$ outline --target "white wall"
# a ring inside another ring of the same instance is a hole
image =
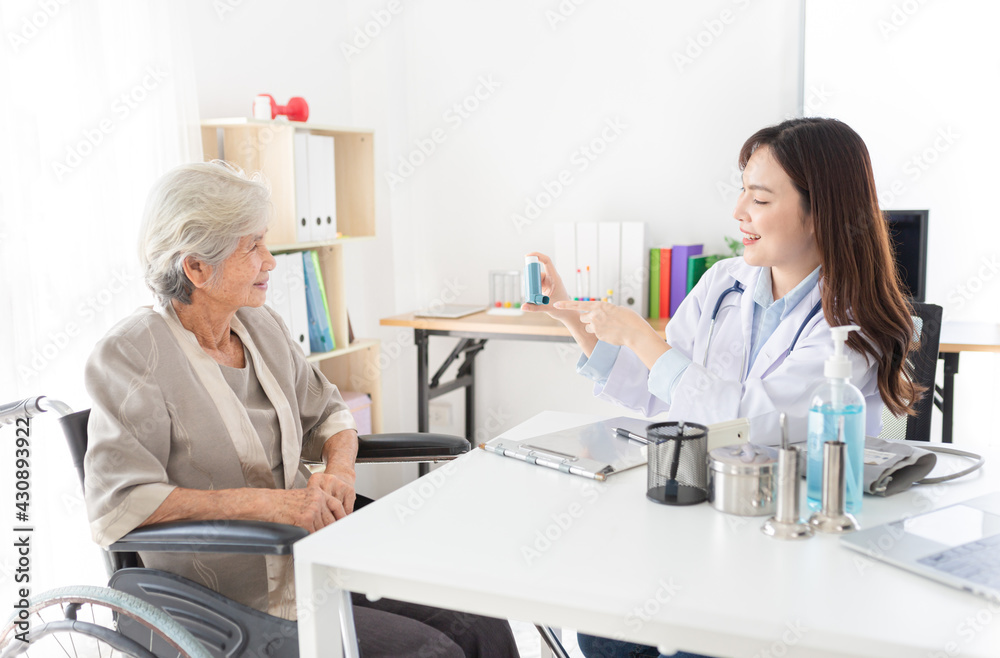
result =
[[[1000,322],[1000,251],[995,235],[994,193],[1000,134],[996,113],[1000,95],[996,85],[1000,54],[993,31],[1000,18],[1000,4],[989,0],[965,0],[947,3],[883,0],[808,0],[806,36],[806,94],[822,101],[809,114],[841,118],[858,131],[870,149],[882,207],[893,209],[929,209],[927,301],[943,306],[946,321]],[[990,415],[1000,394],[1000,354],[962,353],[956,384],[955,442],[1000,445]]]
[[[736,236],[731,182],[739,146],[755,129],[792,115],[796,106],[798,15],[785,4],[624,2],[582,4],[565,21],[549,22],[560,4],[523,1],[490,4],[447,1],[406,4],[385,31],[351,61],[355,117],[379,129],[379,208],[390,207],[394,265],[395,313],[410,311],[458,288],[458,302],[481,303],[488,299],[487,270],[519,268],[525,251],[553,249],[552,227],[557,221],[647,221],[652,245],[703,241],[709,249],[722,249],[724,235]],[[477,438],[487,438],[545,409],[606,411],[612,408],[592,399],[589,384],[574,373],[577,350],[553,344],[490,341],[478,360]],[[415,424],[414,348],[391,362],[385,381],[386,398],[401,403],[399,419],[407,427]],[[574,180],[531,225],[518,225],[511,216],[525,213],[526,198],[537,196],[565,168]],[[621,132],[582,172],[573,155],[600,135],[609,120],[621,124]],[[352,12],[353,26],[362,25],[387,4],[373,1]],[[678,67],[674,59],[699,38],[706,44],[691,62]],[[454,342],[435,338],[431,367],[435,368]],[[461,431],[461,393],[452,394],[454,424],[441,430]],[[473,109],[459,121],[452,105],[459,103]],[[411,171],[401,164],[401,157],[420,164]],[[383,333],[386,342],[397,341],[399,332]]]
[[[1000,138],[996,110],[1000,95],[996,85],[1000,56],[993,32],[1000,19],[1000,4],[986,0],[967,0],[955,3],[931,3],[858,0],[810,0],[807,13],[806,87],[826,100],[812,115],[837,117],[852,125],[865,140],[871,153],[882,207],[894,209],[930,208],[927,284],[927,300],[944,306],[947,319],[1000,322],[1000,277],[997,241],[983,238],[994,228],[988,198],[996,183],[995,165]],[[942,35],[957,35],[953,42],[942,42]]]

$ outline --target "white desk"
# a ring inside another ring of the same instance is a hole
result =
[[[295,545],[296,577],[300,609],[299,636],[301,656],[340,655],[338,614],[341,589],[584,631],[717,656],[969,656],[994,657],[1000,654],[1000,606],[867,558],[838,545],[838,538],[823,535],[801,542],[780,542],[758,531],[763,519],[718,514],[706,504],[685,508],[662,506],[645,500],[645,468],[635,469],[598,483],[476,450]],[[859,522],[865,528],[1000,488],[998,454],[991,463],[963,481],[917,489],[886,499],[867,497]],[[549,412],[534,418],[504,434],[517,439],[586,422],[594,417]]]

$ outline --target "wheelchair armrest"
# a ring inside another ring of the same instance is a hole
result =
[[[291,555],[293,543],[309,534],[307,530],[291,525],[254,521],[218,521],[178,521],[137,528],[110,545],[108,551],[115,552],[156,551],[165,552],[193,552],[274,555]]]
[[[425,433],[391,433],[359,436],[358,462],[399,461],[427,461],[452,459],[469,451],[470,443],[465,438],[449,435]]]

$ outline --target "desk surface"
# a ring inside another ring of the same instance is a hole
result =
[[[958,352],[967,351],[1000,352],[1000,324],[983,322],[942,322],[940,352]]]
[[[338,588],[568,628],[718,656],[923,656],[934,655],[995,656],[1000,643],[1000,606],[849,551],[833,536],[818,536],[802,542],[779,542],[758,531],[763,519],[726,516],[705,505],[671,508],[644,500],[645,468],[634,469],[599,483],[475,450],[295,545],[296,572],[332,578]],[[990,461],[983,471],[962,481],[915,489],[888,499],[867,497],[859,522],[865,528],[982,494],[998,488],[996,461]],[[503,434],[515,439],[594,420],[589,416],[547,412]],[[940,470],[957,464],[941,460]]]
[[[418,317],[412,312],[380,319],[380,325],[404,327],[433,331],[460,332],[475,334],[507,334],[513,336],[542,336],[570,338],[570,334],[561,324],[543,313],[525,313],[519,316],[491,315],[484,311],[455,319]],[[950,353],[966,351],[1000,352],[1000,324],[975,322],[945,322],[942,326],[940,352]],[[647,319],[651,326],[662,334],[667,324],[668,319]]]
[[[380,325],[406,327],[426,330],[449,331],[489,334],[507,334],[521,336],[550,336],[571,338],[569,331],[560,323],[544,313],[524,313],[520,315],[492,315],[484,311],[456,319],[418,317],[412,312],[380,319]],[[647,319],[651,326],[662,334],[668,319]]]

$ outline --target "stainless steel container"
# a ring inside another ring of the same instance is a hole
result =
[[[776,496],[777,449],[747,443],[717,448],[709,453],[708,485],[710,504],[719,511],[742,516],[757,516],[774,515]]]

